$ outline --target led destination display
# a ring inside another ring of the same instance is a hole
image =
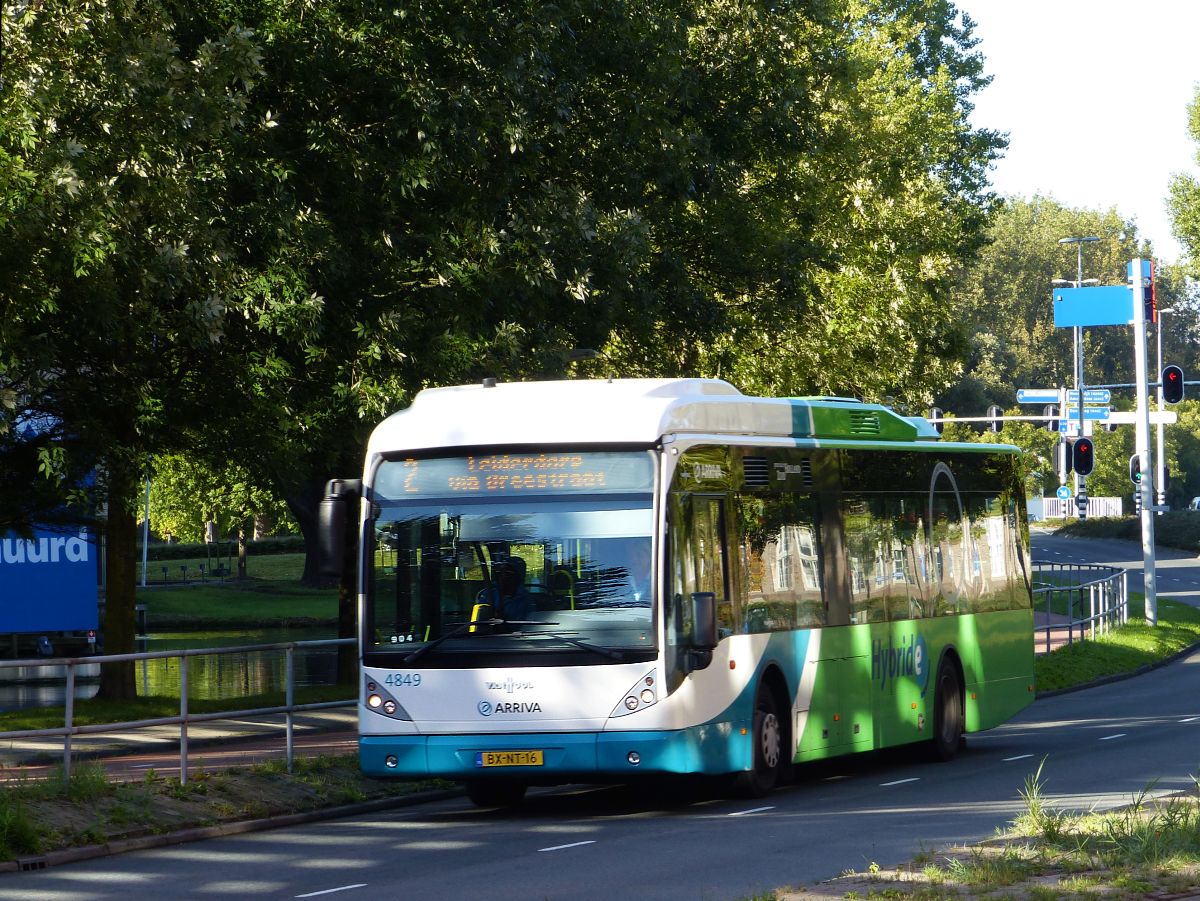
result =
[[[647,452],[536,452],[532,453],[507,453],[426,459],[412,458],[385,464],[380,470],[375,487],[380,498],[512,495],[522,493],[605,493],[650,491],[653,486],[653,457]]]

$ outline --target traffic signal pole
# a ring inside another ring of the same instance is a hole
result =
[[[1134,323],[1134,345],[1137,405],[1135,447],[1141,463],[1142,478],[1137,487],[1141,503],[1141,531],[1144,568],[1145,617],[1148,625],[1155,627],[1157,620],[1155,537],[1153,505],[1153,469],[1150,465],[1150,415],[1148,399],[1148,390],[1145,306],[1144,301],[1145,284],[1142,274],[1142,259],[1134,259],[1132,263],[1132,283]]]

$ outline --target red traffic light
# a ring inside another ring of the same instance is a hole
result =
[[[1161,375],[1161,386],[1164,402],[1171,404],[1179,403],[1183,399],[1185,382],[1183,370],[1178,365],[1169,365],[1163,368]]]
[[[1081,437],[1075,441],[1072,447],[1072,467],[1078,475],[1085,476],[1092,472],[1094,465],[1094,446],[1091,438]]]

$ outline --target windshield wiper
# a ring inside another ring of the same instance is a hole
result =
[[[515,626],[534,625],[541,626],[558,624],[539,621],[506,620],[493,618],[470,622],[458,623],[457,627],[406,656],[403,662],[407,664],[414,663],[427,653],[448,640],[466,634],[473,626],[497,626],[502,625]],[[543,631],[520,633],[531,636],[546,636],[566,642],[587,651],[615,660],[625,660],[625,655],[620,651],[588,643],[558,632]]]
[[[457,627],[409,654],[405,657],[403,662],[411,664],[419,659],[425,654],[451,638],[457,637],[465,633],[473,627],[484,625],[495,626],[505,621],[493,618],[489,619],[470,621],[457,624]]]
[[[531,636],[548,636],[568,643],[580,648],[614,660],[624,660],[625,656],[622,652],[609,648],[591,644],[558,632],[540,631],[525,633]],[[539,623],[540,626],[546,623]]]

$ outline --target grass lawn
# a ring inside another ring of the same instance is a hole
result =
[[[269,626],[310,623],[334,623],[337,616],[337,589],[316,589],[299,586],[304,554],[280,554],[250,558],[246,580],[209,580],[176,585],[153,585],[138,589],[137,602],[146,605],[150,628],[158,632],[165,628],[191,628],[217,625],[234,626]],[[191,564],[196,573],[195,561],[172,561],[171,566]]]
[[[1169,599],[1160,598],[1158,605],[1158,624],[1153,629],[1145,624],[1144,595],[1130,593],[1130,623],[1092,641],[1077,642],[1035,659],[1036,684],[1040,692],[1064,689],[1105,677],[1129,672],[1169,657],[1200,641],[1200,609]]]
[[[199,557],[178,560],[148,561],[146,581],[151,585],[159,585],[190,581],[220,582],[233,580],[236,575],[237,559],[236,554],[231,558],[226,556],[209,558]],[[298,582],[302,576],[305,557],[303,553],[251,555],[247,557],[247,577],[251,579]],[[218,566],[226,567],[226,573],[222,578],[215,575]],[[138,570],[138,580],[140,585],[141,573],[139,559]]]

